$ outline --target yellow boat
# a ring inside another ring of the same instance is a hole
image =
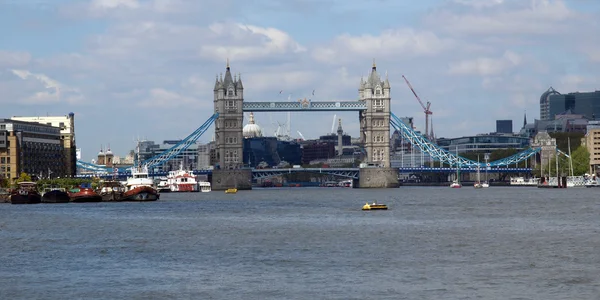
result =
[[[386,210],[388,209],[387,205],[383,204],[378,204],[374,202],[372,204],[366,203],[362,208],[362,210]]]
[[[230,193],[237,193],[237,188],[230,188],[226,190],[225,189],[225,193],[229,194]]]

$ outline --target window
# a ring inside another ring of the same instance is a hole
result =
[[[227,100],[226,103],[226,109],[234,109],[236,108],[235,101],[236,100]]]

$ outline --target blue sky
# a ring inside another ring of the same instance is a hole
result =
[[[388,72],[392,88],[392,110],[397,116],[414,116],[418,130],[424,128],[424,113],[401,77],[406,75],[422,99],[431,102],[434,129],[437,137],[452,137],[495,131],[495,119],[512,119],[515,132],[520,128],[525,110],[530,121],[539,117],[539,96],[551,86],[562,93],[600,90],[600,22],[596,17],[600,11],[600,2],[589,0],[422,0],[418,1],[384,0],[361,1],[347,0],[258,0],[252,1],[230,0],[0,0],[0,117],[19,115],[64,115],[72,111],[76,114],[77,144],[86,160],[93,158],[102,145],[109,145],[119,156],[127,153],[138,137],[159,141],[186,137],[212,114],[212,91],[215,75],[224,71],[226,58],[230,58],[232,70],[243,75],[246,101],[267,101],[305,98],[316,90],[313,100],[356,100],[360,76],[368,74],[374,58],[380,72]],[[308,139],[330,132],[333,113],[298,114],[292,114],[292,133],[299,131]],[[284,113],[256,113],[256,121],[269,136],[288,118]],[[358,133],[357,113],[338,113],[347,132],[355,137]],[[200,140],[209,141],[213,135],[211,130]],[[20,76],[25,70],[34,76]]]

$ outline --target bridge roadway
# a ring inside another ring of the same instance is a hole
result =
[[[282,169],[253,169],[252,174],[253,180],[262,179],[285,174],[302,172],[307,173],[318,173],[338,176],[348,178],[359,179],[359,168],[284,168]],[[399,169],[400,173],[451,173],[456,172],[456,168],[422,167],[404,167]],[[487,173],[529,173],[533,170],[530,168],[506,168],[492,167],[487,169]],[[97,174],[87,174],[77,175],[78,178],[89,178],[93,177],[110,178],[116,175],[119,178],[125,178],[131,174],[128,172],[120,172],[116,174],[111,173]],[[211,175],[213,170],[193,170],[194,175]],[[148,174],[152,177],[163,177],[167,176],[168,172],[156,172]],[[464,173],[473,173],[477,172],[477,168],[461,168],[460,171]],[[484,173],[486,170],[479,170]]]

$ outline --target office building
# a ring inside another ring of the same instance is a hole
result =
[[[501,133],[512,134],[513,132],[513,127],[512,120],[496,120],[496,133]]]
[[[589,168],[590,174],[594,174],[598,175],[600,171],[600,121],[590,121],[587,127],[587,134],[585,138],[585,144],[587,147],[590,157]]]
[[[33,177],[44,178],[53,177],[62,177],[71,175],[70,171],[66,167],[63,144],[61,138],[61,129],[50,125],[31,122],[27,122],[8,119],[0,119],[0,176],[14,182],[19,176],[23,172]]]
[[[10,119],[14,120],[28,122],[35,122],[52,126],[60,128],[60,139],[63,149],[63,154],[66,171],[65,176],[75,176],[77,169],[76,147],[75,134],[74,113],[72,112],[65,116],[47,116],[29,117],[15,116]]]
[[[542,120],[551,120],[555,119],[555,116],[566,113],[582,115],[589,120],[594,120],[600,116],[600,91],[596,91],[594,92],[579,92],[564,94],[552,94],[548,96],[547,107],[547,113]]]

